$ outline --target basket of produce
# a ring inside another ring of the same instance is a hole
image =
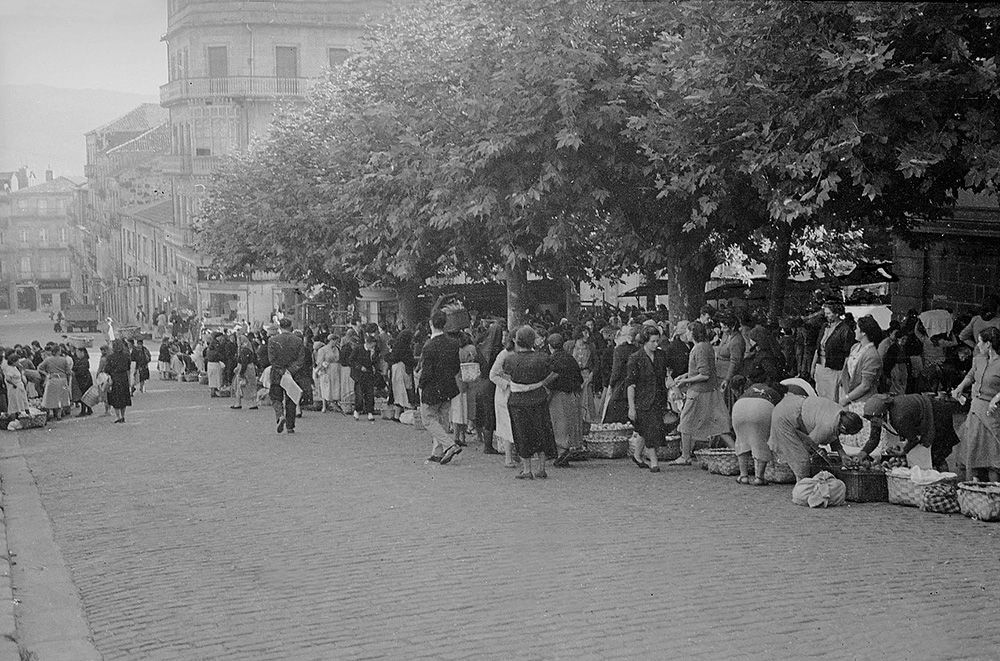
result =
[[[703,465],[710,473],[727,476],[739,475],[739,467],[736,453],[733,449],[725,448],[719,448],[717,449],[707,449],[695,451],[695,455],[699,457]]]
[[[957,495],[961,513],[968,517],[984,521],[1000,521],[1000,482],[962,482],[957,485]]]
[[[198,379],[198,383],[201,385],[208,385],[209,381],[207,373],[203,373],[199,375]]]
[[[772,483],[787,484],[794,484],[796,480],[794,473],[788,464],[775,460],[771,460],[766,467],[763,476],[765,480]]]
[[[656,448],[656,456],[659,461],[672,461],[681,456],[681,444],[680,437],[676,435],[671,435],[666,437],[664,442],[660,447]]]
[[[821,451],[821,454],[815,454],[810,458],[809,473],[811,477],[816,475],[820,472],[825,471],[832,473],[841,466],[841,460],[839,455],[831,454]]]
[[[914,480],[910,469],[903,467],[897,467],[886,473],[888,502],[906,506],[919,507],[924,498],[923,489],[931,484],[953,484],[957,483],[957,477],[952,473],[937,474],[944,476],[931,482],[922,483]],[[912,469],[916,472],[921,469]]]
[[[585,439],[588,456],[596,458],[605,458],[614,459],[626,456],[629,448],[629,440],[634,430],[630,423],[605,423],[592,425],[590,433]]]
[[[857,465],[843,467],[835,472],[836,477],[844,482],[846,486],[846,500],[853,502],[887,502],[888,495],[887,477],[885,471],[877,468],[865,467]]]

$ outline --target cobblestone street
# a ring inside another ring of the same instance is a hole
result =
[[[623,461],[589,461],[525,484],[474,443],[449,466],[424,465],[430,442],[420,431],[390,422],[362,423],[338,414],[306,413],[293,436],[275,434],[270,409],[231,411],[229,399],[210,399],[204,386],[155,380],[121,426],[104,417],[65,421],[43,430],[3,435],[5,497],[11,457],[24,455],[80,599],[94,644],[105,659],[578,658],[748,658],[999,659],[1000,526],[879,503],[813,511],[790,504],[790,486],[752,488],[691,468],[670,468],[655,476]]]

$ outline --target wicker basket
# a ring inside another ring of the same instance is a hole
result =
[[[709,473],[727,476],[739,475],[739,466],[736,454],[734,450],[726,448],[718,449],[707,449],[694,452],[700,459],[703,465]]]
[[[672,461],[681,456],[681,442],[679,437],[668,436],[660,447],[656,448],[656,456],[659,461]]]
[[[619,437],[609,437],[598,439],[589,436],[585,441],[588,456],[594,458],[618,459],[626,456],[629,450],[629,436],[623,436]]]
[[[763,476],[765,480],[772,483],[787,484],[793,484],[797,481],[794,473],[788,464],[775,460],[771,460],[766,467]]]
[[[888,502],[895,504],[915,507],[919,507],[922,501],[922,494],[923,486],[912,481],[909,477],[894,475],[887,473],[887,494]],[[938,482],[956,482],[958,478],[951,478]]]
[[[466,362],[460,364],[460,370],[461,380],[466,383],[471,383],[480,378],[481,372],[481,368],[479,362]]]
[[[1000,483],[992,482],[975,483],[971,482],[963,482],[958,484],[958,499],[961,513],[970,518],[993,522],[1000,521]]]
[[[836,477],[844,482],[846,487],[846,500],[852,502],[886,502],[889,498],[888,494],[887,477],[883,470],[838,470],[834,472]]]

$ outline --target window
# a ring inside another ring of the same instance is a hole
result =
[[[276,46],[276,76],[280,78],[298,78],[298,66],[297,47]]]
[[[39,199],[37,203],[37,208],[39,215],[49,215],[49,209],[48,200],[44,199]]]
[[[224,78],[229,75],[228,66],[228,50],[226,46],[220,46],[216,47],[207,47],[207,52],[208,78]]]
[[[69,258],[66,256],[61,256],[59,259],[59,267],[60,275],[64,276],[69,274],[70,270]]]
[[[68,228],[62,227],[59,231],[59,241],[63,243],[68,242]]]
[[[48,241],[48,233],[46,228],[41,228],[39,231],[39,241],[44,244]]]
[[[20,258],[19,267],[20,275],[23,277],[30,275],[31,271],[31,258],[28,256],[24,256]]]
[[[350,54],[347,48],[329,48],[328,50],[329,64],[330,68],[334,68],[346,61]]]
[[[23,243],[28,243],[29,241],[28,235],[29,235],[28,229],[22,227],[19,232],[20,236],[20,241]]]

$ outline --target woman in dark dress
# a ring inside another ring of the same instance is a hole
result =
[[[638,349],[633,343],[636,332],[630,327],[623,327],[616,339],[616,345],[613,351],[613,361],[608,385],[609,393],[602,419],[603,423],[624,423],[628,421],[628,408],[626,376],[628,359]]]
[[[134,349],[131,351],[131,361],[136,364],[136,385],[139,392],[144,392],[145,384],[149,379],[150,376],[149,365],[151,361],[151,355],[148,349],[144,345],[141,339],[136,342]],[[168,365],[170,360],[168,348]]]
[[[656,350],[661,338],[659,328],[645,325],[639,330],[637,343],[642,347],[628,358],[626,379],[628,402],[628,416],[642,440],[632,455],[632,461],[641,468],[649,468],[651,472],[661,472],[655,450],[665,442],[665,430],[663,418],[668,408],[667,388],[668,366],[664,352]]]
[[[484,444],[484,454],[502,454],[494,447],[494,433],[497,427],[496,412],[494,401],[496,386],[488,377],[491,368],[503,347],[502,337],[503,329],[500,323],[494,322],[488,330],[485,338],[478,346],[480,357],[485,360],[476,389],[475,424],[480,441]]]
[[[125,409],[132,404],[131,395],[131,388],[129,379],[130,363],[130,356],[127,350],[124,340],[116,339],[112,345],[112,350],[107,359],[104,370],[111,377],[111,385],[107,397],[107,404],[115,410],[117,417],[114,423],[125,423]]]
[[[88,391],[93,384],[93,378],[90,371],[89,355],[86,349],[81,347],[76,350],[73,366],[73,381],[80,393],[81,399],[77,400],[80,404],[80,412],[77,417],[83,417],[93,414],[93,409],[82,401],[82,395]]]
[[[511,378],[511,392],[508,402],[513,440],[522,464],[522,472],[515,477],[519,479],[546,478],[547,474],[545,470],[546,458],[557,458],[557,451],[549,411],[547,393],[542,387],[550,372],[548,355],[535,350],[536,334],[531,326],[522,326],[517,332],[515,338],[515,351],[504,360],[503,372]],[[538,467],[533,470],[533,460]]]

